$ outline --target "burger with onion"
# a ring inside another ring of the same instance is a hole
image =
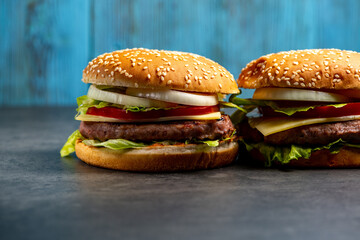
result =
[[[256,89],[252,99],[242,99],[236,96],[231,97],[232,102],[243,107],[242,111],[238,110],[232,117],[236,124],[239,135],[253,159],[265,162],[267,166],[279,164],[301,167],[360,167],[360,54],[356,52],[333,49],[315,49],[283,52],[267,55],[251,62],[243,69],[237,81],[240,88],[251,88]]]
[[[145,171],[150,172],[194,170],[220,167],[231,163],[237,155],[238,144],[235,138],[235,129],[228,116],[220,113],[220,101],[226,94],[239,92],[235,81],[231,74],[224,68],[215,62],[199,55],[181,52],[143,49],[127,49],[103,54],[92,60],[83,71],[83,82],[91,84],[87,94],[77,99],[78,107],[75,119],[81,121],[79,129],[70,136],[61,151],[61,156],[66,156],[75,151],[78,158],[91,165],[107,168],[130,171]]]

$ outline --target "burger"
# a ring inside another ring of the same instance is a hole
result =
[[[299,167],[360,167],[360,54],[352,51],[344,51],[336,49],[313,49],[305,50],[281,52],[264,56],[249,63],[242,71],[237,81],[240,87],[255,89],[252,99],[242,99],[234,95],[230,98],[233,103],[242,106],[242,110],[237,110],[232,117],[241,139],[250,155],[253,162],[263,162],[266,166],[281,165]]]
[[[172,51],[141,49],[126,49],[103,54],[92,60],[83,71],[82,81],[90,84],[87,95],[77,98],[78,107],[75,119],[81,121],[80,126],[69,138],[60,152],[61,156],[66,156],[75,151],[78,158],[91,165],[105,168],[129,171],[159,172],[166,171],[179,171],[216,168],[230,164],[236,157],[238,149],[235,133],[235,129],[229,117],[220,111],[220,106],[226,94],[239,92],[236,82],[231,74],[223,67],[211,60],[196,54]]]

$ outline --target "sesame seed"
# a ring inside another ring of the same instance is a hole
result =
[[[299,82],[294,82],[293,84],[294,86],[298,86],[299,84]]]
[[[277,74],[279,74],[279,71],[277,70],[274,72]]]
[[[191,82],[190,78],[189,80],[186,81],[187,84],[190,84]]]
[[[97,73],[100,73],[100,70],[97,70]]]
[[[325,77],[329,78],[330,77],[329,73],[325,73]]]
[[[148,73],[147,78],[150,79],[151,77],[150,73],[149,75]]]
[[[339,78],[341,77],[337,74],[333,75],[336,77],[334,78]]]
[[[293,65],[298,65],[298,62],[293,62]]]
[[[169,86],[172,82],[172,80],[168,80],[167,83]]]
[[[148,69],[148,66],[144,66],[143,69],[144,70]]]
[[[196,75],[195,78],[196,82],[198,79],[198,77]]]
[[[350,70],[346,70],[346,73],[349,74],[352,72]]]
[[[160,77],[161,81],[164,81],[165,80],[164,76],[162,76]]]
[[[222,88],[222,86],[219,82],[219,87]]]
[[[305,84],[304,83],[300,83],[301,86],[304,87],[305,87]]]
[[[304,81],[305,79],[302,77],[299,78],[300,81]]]
[[[135,66],[135,62],[134,61],[131,65],[133,68]]]
[[[175,71],[175,68],[172,67],[171,70],[174,71]]]

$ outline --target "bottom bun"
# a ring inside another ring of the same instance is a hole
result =
[[[331,154],[329,150],[322,150],[316,151],[311,155],[309,159],[301,158],[297,160],[293,160],[286,164],[282,164],[276,161],[274,165],[279,166],[285,166],[301,168],[351,168],[360,167],[360,149],[347,147],[343,147],[337,154]],[[251,157],[256,160],[260,161],[264,163],[265,159],[261,153],[258,150],[254,149],[250,151]]]
[[[236,141],[232,142],[223,142],[217,147],[210,147],[204,144],[187,144],[164,146],[145,147],[145,148],[122,150],[112,150],[107,148],[87,146],[81,140],[77,140],[75,147],[77,157],[86,163],[94,166],[118,170],[144,172],[165,172],[184,171],[217,168],[227,165],[233,162],[237,154],[238,148],[238,144]]]

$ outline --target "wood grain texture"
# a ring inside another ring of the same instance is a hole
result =
[[[360,51],[360,2],[356,0],[251,0],[109,0],[99,1],[89,0],[0,0],[0,30],[2,34],[0,41],[0,106],[11,105],[71,105],[75,103],[75,98],[85,93],[87,86],[80,81],[83,69],[89,60],[102,53],[124,48],[142,47],[193,52],[206,56],[222,64],[236,77],[247,62],[268,53],[294,49],[317,48],[336,48]],[[253,91],[245,89],[244,96],[249,97]]]

